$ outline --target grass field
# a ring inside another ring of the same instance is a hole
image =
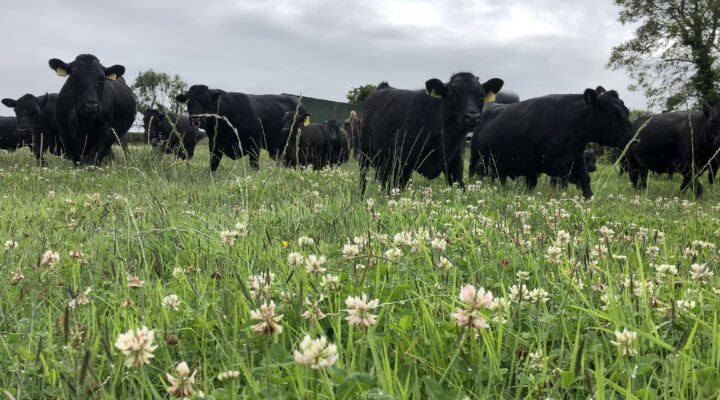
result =
[[[203,144],[190,164],[154,156],[148,148],[134,147],[126,160],[118,149],[116,159],[100,170],[74,169],[66,161],[48,155],[49,168],[34,167],[29,151],[0,154],[0,277],[0,398],[35,399],[247,398],[492,399],[685,399],[716,398],[720,393],[720,288],[717,276],[720,194],[709,184],[701,201],[677,193],[680,181],[652,175],[648,192],[632,192],[627,179],[603,164],[593,176],[594,201],[582,201],[579,190],[554,191],[544,177],[535,194],[525,193],[520,182],[503,187],[489,182],[471,183],[466,192],[445,187],[444,179],[429,181],[417,177],[407,191],[386,196],[372,183],[364,200],[358,197],[357,164],[320,172],[287,170],[262,157],[261,171],[253,173],[247,160],[224,160],[215,176],[208,174],[208,152]],[[328,338],[326,343],[302,343],[304,336]]]

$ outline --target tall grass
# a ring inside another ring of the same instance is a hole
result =
[[[602,398],[681,399],[714,398],[720,393],[717,276],[700,279],[690,266],[707,263],[710,272],[717,270],[718,193],[709,186],[702,201],[675,197],[677,184],[655,176],[645,191],[633,192],[626,177],[600,165],[601,185],[591,203],[581,199],[579,190],[556,191],[543,179],[533,195],[525,192],[521,181],[504,187],[486,181],[469,183],[467,191],[446,187],[443,179],[428,181],[415,175],[407,190],[387,196],[372,182],[362,201],[357,190],[358,168],[354,163],[321,172],[280,168],[264,154],[258,173],[247,167],[248,160],[225,160],[213,176],[208,171],[209,156],[203,141],[191,163],[159,156],[146,147],[132,147],[127,159],[120,155],[100,169],[75,169],[62,159],[47,156],[48,168],[36,167],[30,152],[0,153],[0,243],[15,239],[17,248],[0,250],[0,397],[23,399],[56,398],[167,398],[168,378],[182,360],[196,373],[193,389],[213,399],[248,398],[472,398]],[[476,331],[460,328],[451,314],[464,307],[458,296],[466,284],[487,289],[510,304],[480,311],[490,327]],[[144,326],[154,330],[157,347],[149,364],[136,368],[124,367],[125,356],[113,345],[121,333]],[[337,346],[338,360],[331,368],[315,370],[295,362],[292,355],[304,336],[325,336]],[[362,294],[379,301],[376,323],[367,328],[349,325],[346,298]],[[270,299],[276,303],[283,333],[265,337],[252,330],[251,312]],[[289,252],[327,256],[326,273],[314,274],[288,264]],[[626,329],[637,333],[632,355],[624,355],[614,332]],[[343,245],[362,235],[368,243],[355,255],[343,256]],[[318,302],[326,318],[304,319],[305,301]],[[58,251],[61,260],[53,266],[40,265],[45,251]],[[176,312],[162,306],[163,299],[173,293],[182,301]],[[221,231],[237,230],[235,245],[223,244]],[[87,304],[67,306],[90,286]],[[658,272],[659,264],[675,265],[678,275]],[[219,380],[218,373],[238,370],[239,377]],[[141,288],[130,287],[128,275],[145,281]],[[550,246],[562,249],[557,262],[550,260]],[[547,291],[547,300],[530,296],[534,288]],[[327,274],[339,276],[338,288],[326,283]],[[313,237],[313,246],[299,246],[299,237]],[[76,248],[84,254],[79,260],[67,254]],[[560,230],[569,233],[569,243],[562,243]],[[22,272],[24,279],[12,280],[14,272]],[[386,251],[400,248],[400,257]]]

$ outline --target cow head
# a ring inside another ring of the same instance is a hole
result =
[[[1,102],[8,107],[13,108],[16,115],[17,123],[17,132],[21,135],[32,135],[40,130],[42,122],[42,110],[48,102],[48,94],[38,97],[30,94],[26,94],[16,100],[5,98]]]
[[[296,154],[297,148],[297,134],[302,128],[310,123],[310,114],[308,113],[292,111],[288,111],[283,115],[282,124],[283,124],[282,135],[287,139],[287,146],[285,150],[286,166],[293,166],[297,164]]]
[[[588,149],[584,151],[583,155],[587,168],[588,172],[595,172],[597,169],[596,163],[597,161],[597,156],[596,152],[592,149]]]
[[[714,149],[720,147],[720,105],[714,105],[708,101],[703,101],[703,115],[707,120],[707,131],[710,135],[713,141]]]
[[[143,114],[143,124],[146,136],[150,141],[152,146],[155,147],[169,139],[168,134],[164,128],[165,113],[156,109],[147,109]]]
[[[590,134],[591,140],[601,145],[623,148],[632,138],[634,132],[629,117],[629,111],[620,98],[617,92],[613,90],[607,91],[600,86],[595,89],[586,89],[583,95],[585,103],[591,107],[586,122],[586,128]]]
[[[207,122],[207,118],[202,116],[204,114],[218,114],[217,103],[220,96],[223,92],[217,89],[210,89],[204,85],[192,85],[186,93],[177,95],[176,100],[181,103],[186,103],[189,116],[192,125],[199,128],[206,129]]]
[[[115,65],[108,68],[103,67],[95,56],[88,54],[81,54],[72,62],[68,64],[59,59],[49,59],[49,67],[54,70],[58,76],[64,77],[68,77],[67,81],[63,87],[63,91],[68,90],[70,94],[75,111],[80,114],[91,116],[99,114],[102,110],[102,97],[106,80],[116,80],[124,75],[125,69],[123,65]]]
[[[489,101],[503,86],[503,80],[496,78],[491,79],[481,85],[477,77],[470,73],[457,73],[451,77],[449,82],[445,83],[435,78],[426,81],[426,91],[429,96],[441,98],[445,123],[464,132],[472,131],[474,127],[480,123],[483,106],[487,96]]]

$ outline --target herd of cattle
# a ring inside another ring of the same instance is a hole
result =
[[[671,112],[644,116],[631,123],[629,112],[617,92],[600,87],[585,90],[583,94],[549,95],[522,101],[513,93],[501,92],[504,81],[495,77],[483,83],[472,73],[456,73],[446,84],[438,79],[427,80],[424,90],[401,90],[382,82],[366,100],[362,124],[353,111],[344,127],[337,122],[310,123],[310,116],[299,98],[285,95],[251,95],[194,85],[175,99],[187,106],[188,116],[155,109],[145,111],[143,117],[146,138],[154,147],[184,159],[191,159],[203,129],[208,138],[211,171],[215,171],[224,155],[235,160],[248,154],[252,168],[259,168],[260,149],[266,149],[272,158],[285,166],[310,165],[317,169],[347,161],[352,152],[360,164],[361,192],[365,191],[366,177],[371,165],[384,188],[404,187],[414,171],[432,179],[443,173],[448,183],[463,186],[465,144],[468,133],[472,132],[469,175],[505,179],[523,177],[529,190],[535,188],[540,173],[550,176],[553,184],[576,184],[587,199],[592,196],[589,173],[595,169],[595,154],[585,149],[590,142],[626,150],[620,169],[628,172],[634,188],[645,188],[648,171],[683,174],[682,191],[693,185],[697,197],[703,193],[698,176],[708,169],[712,179],[719,163],[714,161],[720,148],[720,107],[704,102],[701,111]],[[136,100],[122,77],[126,69],[121,64],[105,68],[94,55],[84,54],[69,63],[53,58],[48,64],[60,76],[67,78],[59,93],[36,96],[27,94],[17,99],[3,99],[2,104],[14,109],[16,117],[0,117],[0,148],[9,150],[28,145],[41,163],[45,152],[64,156],[77,165],[98,165],[111,151],[112,144],[118,142],[128,151],[124,137],[136,118]]]

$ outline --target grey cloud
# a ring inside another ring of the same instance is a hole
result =
[[[526,1],[420,1],[401,8],[403,15],[388,13],[388,3],[377,0],[351,1],[312,0],[301,3],[289,0],[269,1],[155,1],[127,0],[111,6],[103,1],[48,1],[41,2],[11,2],[0,17],[0,34],[4,41],[0,69],[0,97],[18,97],[23,94],[58,91],[63,82],[47,66],[47,59],[57,57],[70,61],[79,53],[94,53],[105,65],[125,64],[126,78],[130,84],[141,70],[150,68],[182,76],[189,84],[203,83],[213,87],[255,93],[290,92],[342,101],[350,87],[388,80],[396,87],[419,88],[432,76],[445,80],[454,72],[471,70],[482,78],[499,77],[524,98],[551,93],[580,93],[584,88],[599,85],[616,88],[631,107],[646,107],[642,95],[625,90],[630,82],[623,72],[604,69],[611,47],[628,38],[632,31],[617,22],[617,10],[610,2],[550,0]],[[0,114],[8,115],[10,110],[0,109]],[[436,10],[430,16],[424,10]]]

